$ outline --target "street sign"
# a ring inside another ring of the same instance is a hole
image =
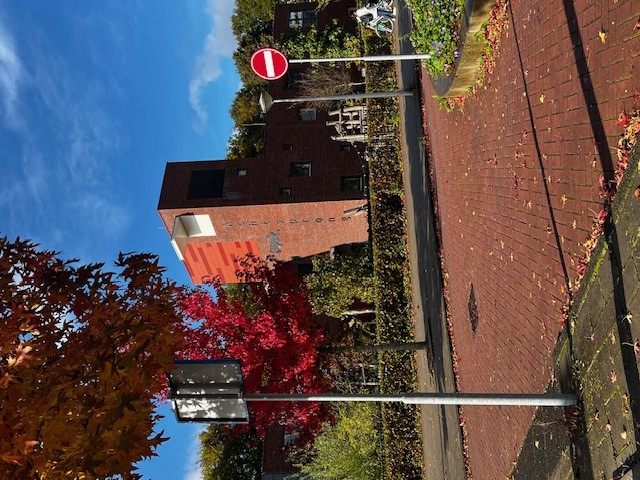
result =
[[[252,56],[250,60],[250,64],[253,71],[260,77],[267,80],[275,80],[284,76],[288,68],[288,63],[287,59],[283,53],[273,48],[263,48],[256,51]]]

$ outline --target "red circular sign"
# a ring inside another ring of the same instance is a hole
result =
[[[260,77],[267,80],[275,80],[284,76],[288,68],[288,62],[284,54],[279,51],[272,48],[263,48],[256,51],[252,56],[250,60],[250,64],[253,71]]]

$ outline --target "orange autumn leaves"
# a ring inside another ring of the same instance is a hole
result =
[[[124,478],[139,478],[132,472],[134,463],[153,454],[155,447],[164,440],[161,434],[153,435],[153,425],[159,419],[153,410],[153,396],[164,389],[164,372],[170,368],[176,352],[182,348],[181,319],[173,308],[173,285],[165,281],[154,257],[149,255],[121,255],[116,263],[117,273],[106,272],[101,265],[76,266],[74,262],[61,260],[54,252],[40,251],[30,242],[0,238],[0,407],[2,414],[0,425],[0,478],[103,478],[120,475]]]

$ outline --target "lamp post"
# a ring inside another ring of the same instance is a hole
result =
[[[175,361],[176,368],[167,374],[170,391],[170,397],[174,404],[176,418],[180,422],[243,423],[249,422],[247,401],[256,401],[297,402],[301,401],[318,402],[398,402],[406,404],[444,405],[523,406],[538,406],[559,407],[575,405],[578,398],[573,394],[506,394],[484,393],[426,393],[420,392],[397,394],[265,394],[245,394],[240,364],[237,360],[226,359],[222,360]]]
[[[271,107],[277,103],[293,103],[319,101],[336,101],[354,99],[386,98],[395,97],[401,97],[412,96],[414,92],[408,91],[378,92],[349,94],[341,95],[335,95],[311,97],[306,97],[279,99],[273,99],[271,95],[265,91],[261,91],[259,102],[262,112],[266,114]]]

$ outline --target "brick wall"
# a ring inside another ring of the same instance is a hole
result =
[[[344,189],[344,179],[362,177],[364,186],[364,163],[355,147],[332,140],[331,135],[336,133],[333,127],[326,126],[327,112],[317,109],[315,120],[300,119],[299,110],[308,106],[298,104],[275,104],[265,116],[265,144],[263,157],[220,161],[172,162],[167,164],[158,207],[159,213],[167,230],[171,235],[176,216],[187,214],[208,214],[217,234],[212,237],[189,238],[188,242],[199,246],[183,254],[193,281],[199,284],[208,269],[211,275],[218,274],[232,282],[237,281],[230,265],[241,251],[257,248],[259,256],[274,255],[283,261],[328,251],[332,246],[367,241],[368,227],[366,215],[344,214],[349,210],[362,206],[365,202],[364,188],[354,190]],[[207,195],[196,198],[189,194],[192,172],[208,170],[224,171],[224,182],[219,195]],[[320,29],[336,18],[349,30],[355,31],[356,23],[348,17],[353,0],[333,2],[326,8],[317,12],[317,24]],[[282,35],[289,27],[289,12],[316,8],[316,3],[277,5],[274,22],[274,36]],[[300,93],[296,90],[287,90],[285,79],[270,82],[269,91],[274,98],[293,98]],[[297,176],[292,173],[294,163],[311,163],[311,176]]]
[[[215,236],[189,238],[188,244],[200,244],[197,251],[183,252],[193,283],[201,283],[205,277],[220,275],[224,284],[237,282],[231,262],[242,256],[243,245],[248,242],[254,245],[250,250],[262,257],[272,255],[285,262],[296,257],[306,257],[328,251],[332,246],[366,241],[368,236],[367,216],[363,214],[356,215],[347,212],[364,204],[363,191],[341,191],[341,174],[358,172],[359,165],[349,167],[348,161],[315,169],[315,161],[311,177],[290,178],[289,161],[269,162],[259,158],[246,160],[171,163],[167,165],[159,206],[159,213],[168,232],[172,233],[176,217],[185,214],[208,215],[215,230]],[[187,195],[192,170],[222,168],[226,171],[222,198],[188,199]],[[280,195],[280,185],[291,187],[291,195]],[[246,175],[238,177],[235,171],[240,167],[246,170]]]

